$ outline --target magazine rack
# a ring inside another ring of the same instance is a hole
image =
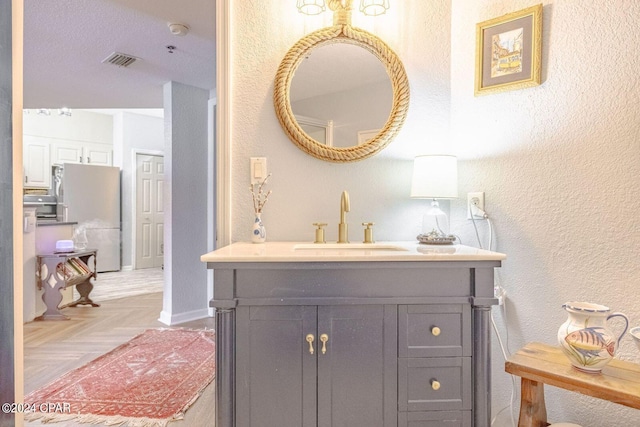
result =
[[[69,318],[60,312],[60,309],[80,305],[90,305],[94,307],[100,307],[89,298],[93,285],[90,280],[96,277],[96,266],[97,250],[88,249],[88,250],[66,253],[41,254],[36,256],[36,282],[39,289],[45,289],[42,297],[47,310],[34,320],[68,320]],[[61,290],[74,285],[81,296],[76,300],[63,306],[58,306],[62,300]]]

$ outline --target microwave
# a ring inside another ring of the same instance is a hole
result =
[[[25,207],[36,207],[36,217],[37,221],[57,221],[57,197],[52,195],[23,195],[23,203]]]

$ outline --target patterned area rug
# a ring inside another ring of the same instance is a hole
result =
[[[185,412],[215,376],[215,355],[214,330],[162,329],[152,329],[144,332],[123,345],[77,369],[69,372],[46,386],[27,395],[24,400],[26,406],[32,408],[24,419],[45,422],[57,422],[69,420],[90,424],[125,425],[136,427],[166,426],[168,422],[182,418]]]

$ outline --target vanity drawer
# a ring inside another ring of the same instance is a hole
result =
[[[469,304],[453,304],[437,305],[401,305],[398,309],[399,320],[398,325],[399,330],[398,351],[399,357],[434,357],[457,356],[471,356],[471,309]]]
[[[472,387],[471,374],[471,357],[452,357],[450,358],[412,358],[398,359],[398,411],[407,411],[470,410],[472,406],[471,391]]]
[[[398,427],[471,427],[472,413],[471,411],[432,411],[430,412],[400,412],[398,415]]]

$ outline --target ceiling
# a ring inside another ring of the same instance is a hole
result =
[[[24,108],[163,108],[163,84],[173,81],[208,90],[215,88],[215,0],[24,0]],[[141,58],[126,68],[101,62],[114,52],[127,54]],[[191,29],[186,36],[172,35],[167,23],[184,23]],[[169,54],[168,45],[176,46],[174,52]]]

